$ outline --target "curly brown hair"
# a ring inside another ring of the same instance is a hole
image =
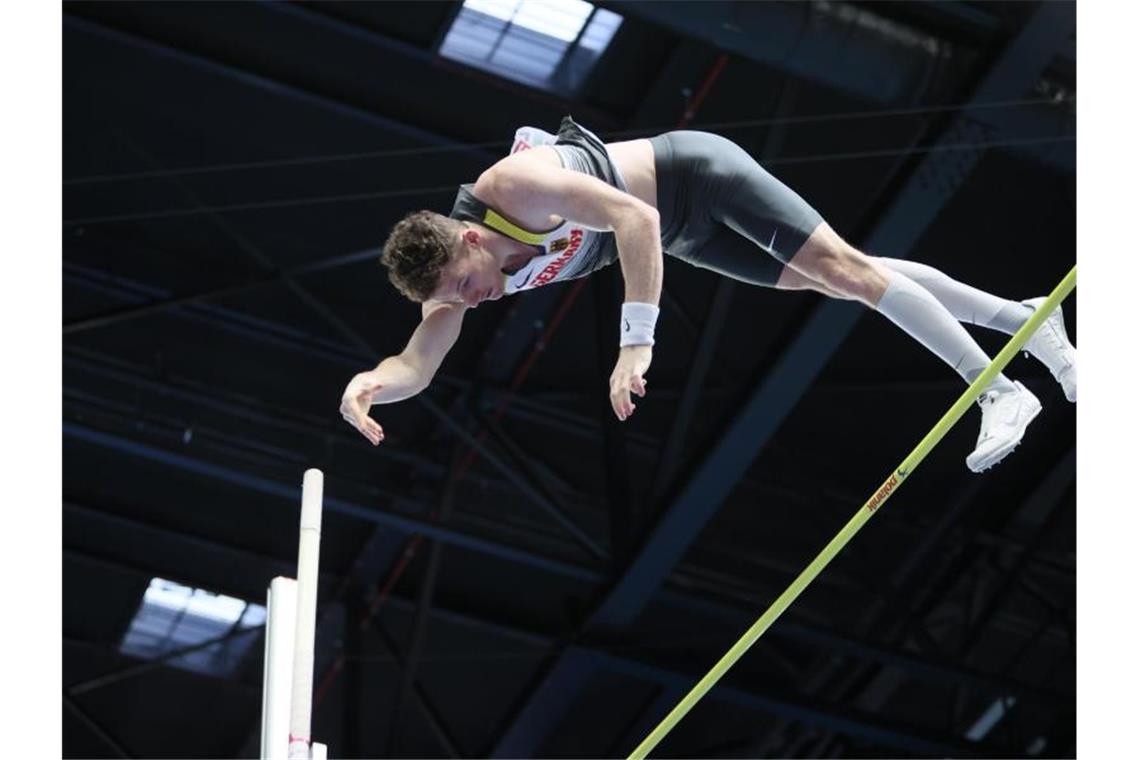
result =
[[[381,256],[381,262],[388,270],[388,278],[401,294],[413,301],[420,302],[427,301],[438,288],[442,269],[451,261],[462,223],[431,211],[424,210],[411,213],[396,224],[384,245]]]

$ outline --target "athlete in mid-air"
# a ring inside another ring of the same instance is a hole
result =
[[[966,322],[1013,334],[1045,298],[1011,302],[964,284],[922,263],[866,255],[845,242],[808,203],[762,168],[746,151],[723,137],[699,131],[673,131],[651,138],[606,144],[567,116],[555,136],[529,127],[519,131],[512,153],[483,172],[473,185],[461,185],[450,216],[420,210],[396,224],[380,255],[392,283],[405,297],[422,304],[422,320],[401,353],[350,379],[339,408],[344,419],[376,445],[385,437],[382,428],[369,414],[369,406],[407,399],[426,388],[459,335],[465,311],[482,303],[551,283],[584,276],[619,260],[626,290],[620,327],[620,354],[610,379],[610,399],[615,415],[624,422],[636,409],[630,394],[645,396],[662,282],[663,253],[748,283],[789,290],[810,289],[837,299],[857,300],[879,312],[947,363],[969,384],[991,361],[959,322]],[[976,448],[965,461],[976,473],[993,466],[1013,450],[1042,406],[1022,384],[999,374],[978,398],[983,418]],[[1057,308],[1024,347],[1048,367],[1070,401],[1076,401],[1076,351],[1066,334],[1062,313]]]

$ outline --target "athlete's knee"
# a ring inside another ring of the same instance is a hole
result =
[[[816,259],[816,271],[812,274],[826,286],[850,298],[876,303],[886,285],[886,281],[879,266],[875,265],[869,257],[845,243],[840,242],[822,249]]]
[[[784,266],[775,284],[775,288],[783,290],[816,290],[822,285],[789,266]]]
[[[782,271],[775,285],[776,289],[787,290],[810,290],[832,298],[850,300],[849,297],[825,286],[822,282],[811,278],[797,271],[790,266],[786,266]]]
[[[791,267],[821,284],[840,297],[862,301],[872,307],[876,304],[886,288],[888,271],[885,267],[847,243],[825,223],[821,223],[789,263]]]

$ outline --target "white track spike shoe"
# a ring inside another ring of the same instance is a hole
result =
[[[1038,330],[1024,345],[1024,350],[1046,365],[1056,380],[1061,384],[1065,397],[1071,402],[1076,402],[1077,392],[1077,351],[1068,338],[1061,309],[1057,307],[1046,319]],[[1020,302],[1036,311],[1045,301],[1045,296]]]
[[[986,391],[978,400],[982,413],[981,429],[976,448],[966,459],[967,467],[974,472],[981,472],[995,465],[1015,449],[1020,442],[1029,424],[1041,410],[1041,405],[1037,398],[1019,382],[1014,382],[1016,390],[1002,393],[995,390]]]

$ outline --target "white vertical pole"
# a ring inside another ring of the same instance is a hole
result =
[[[263,702],[261,744],[261,760],[285,760],[288,755],[288,734],[290,717],[294,651],[294,639],[296,631],[296,581],[290,578],[280,577],[273,579],[268,592],[265,640],[265,659],[263,681]]]
[[[316,610],[323,484],[323,473],[317,469],[309,469],[304,473],[298,558],[296,627],[294,650],[291,717],[289,723],[289,748],[288,757],[292,760],[310,760],[309,746],[311,738],[311,710],[313,683]]]

